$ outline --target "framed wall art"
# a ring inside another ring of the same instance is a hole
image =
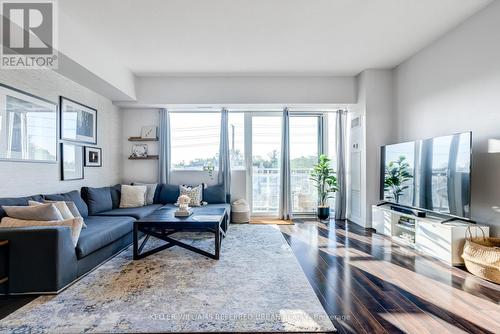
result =
[[[97,110],[62,96],[60,98],[60,125],[61,139],[64,140],[82,143],[97,144]]]
[[[102,152],[101,148],[100,148],[85,146],[84,151],[84,166],[87,167],[102,167]]]
[[[28,162],[42,162],[57,163],[57,104],[39,97],[5,85],[0,84],[0,160]]]
[[[75,180],[79,180],[84,178],[84,163],[83,146],[78,145],[73,143],[68,143],[60,143],[61,157],[61,180],[64,181]]]
[[[134,158],[147,158],[148,156],[148,145],[146,144],[134,144],[132,148],[132,152],[131,157]]]

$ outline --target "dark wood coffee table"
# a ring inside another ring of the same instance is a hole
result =
[[[219,260],[220,254],[221,242],[224,237],[228,227],[227,213],[225,208],[213,208],[207,207],[193,208],[194,212],[190,217],[175,217],[174,213],[176,208],[164,206],[145,217],[134,222],[133,237],[133,259],[137,260],[171,247],[178,246],[213,259]],[[212,254],[206,251],[187,244],[173,238],[172,235],[179,232],[214,232],[215,254]],[[141,252],[151,236],[158,238],[166,242],[165,244],[150,250]],[[145,233],[145,238],[139,246],[139,232]]]

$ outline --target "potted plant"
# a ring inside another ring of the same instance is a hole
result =
[[[320,220],[325,220],[329,218],[330,210],[328,200],[334,196],[331,195],[338,190],[337,183],[337,179],[335,175],[335,171],[331,168],[330,163],[330,159],[325,155],[320,155],[318,163],[314,166],[310,173],[310,179],[313,183],[314,187],[318,188],[318,202],[317,215]]]
[[[405,157],[401,155],[397,160],[389,162],[385,170],[384,186],[384,190],[390,192],[392,196],[396,203],[399,203],[400,197],[403,193],[409,186],[404,184],[414,177],[410,174],[410,166]]]

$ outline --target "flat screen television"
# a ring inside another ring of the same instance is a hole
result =
[[[381,180],[380,199],[384,201],[410,207],[458,217],[470,218],[471,180],[471,156],[472,136],[471,131],[457,134],[383,146],[381,150]]]

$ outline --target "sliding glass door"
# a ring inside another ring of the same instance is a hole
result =
[[[258,216],[278,216],[279,206],[280,182],[280,166],[281,144],[281,127],[282,119],[281,115],[274,114],[263,116],[251,116],[251,139],[252,165],[251,169],[252,205],[252,214]]]
[[[317,190],[313,185],[309,178],[309,174],[312,168],[318,161],[322,137],[320,132],[321,122],[321,115],[291,114],[290,121],[290,152],[292,211],[295,214],[308,214],[316,212],[318,195]]]
[[[281,198],[281,166],[282,132],[283,112],[247,112],[245,118],[245,140],[247,168],[247,194],[250,200],[253,216],[278,217]],[[296,215],[307,215],[316,213],[318,196],[317,191],[310,179],[310,171],[319,159],[319,155],[328,151],[328,146],[334,146],[334,136],[329,141],[328,134],[329,126],[328,118],[324,113],[298,112],[291,112],[289,122],[291,189],[289,194],[292,205],[292,213]]]

